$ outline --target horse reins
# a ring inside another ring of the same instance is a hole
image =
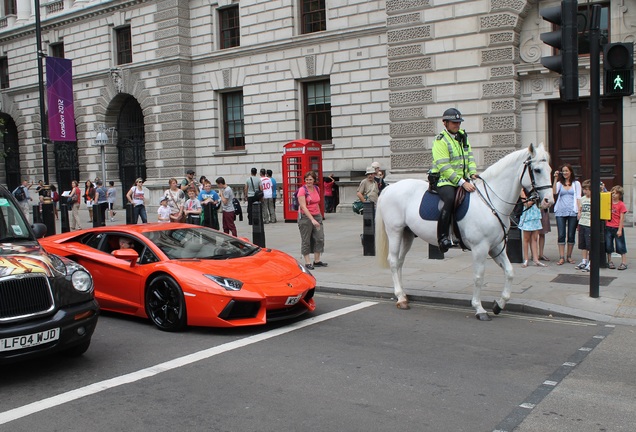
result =
[[[507,204],[514,206],[517,203],[510,203],[500,198],[482,177],[477,176],[483,183],[486,196],[481,192],[479,188],[475,188],[484,203],[489,207],[491,211],[497,218],[501,226],[504,233],[503,240],[504,244],[502,250],[493,257],[494,258],[502,254],[505,250],[507,246],[508,235],[508,231],[505,224],[500,216],[500,212],[495,208],[489,195],[489,188],[499,200]],[[538,191],[553,187],[550,185],[536,186],[536,183],[532,167],[532,157],[530,155],[524,162],[524,167],[519,179],[520,184],[527,170],[531,181],[531,190],[529,196],[521,202],[524,204],[531,201],[538,203],[539,199]],[[506,216],[510,217],[512,213],[511,213]]]

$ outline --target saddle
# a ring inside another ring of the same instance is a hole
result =
[[[454,205],[454,209],[451,222],[451,234],[463,250],[471,250],[462,242],[461,234],[458,225],[458,221],[460,221],[465,217],[469,207],[471,194],[466,193],[464,188],[459,187],[456,191]],[[438,221],[440,213],[440,204],[441,200],[438,195],[427,190],[424,195],[420,204],[419,211],[420,217],[425,220],[432,221]]]

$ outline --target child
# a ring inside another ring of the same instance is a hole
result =
[[[157,211],[158,215],[158,222],[170,222],[170,209],[167,205],[167,199],[165,196],[161,198],[160,202],[160,206]]]
[[[187,192],[189,199],[185,202],[184,207],[184,212],[186,216],[186,222],[193,224],[199,224],[199,218],[202,211],[202,207],[200,201],[196,197],[197,194],[195,188],[189,188]]]
[[[582,261],[575,267],[587,273],[590,270],[589,253],[591,246],[591,180],[585,180],[582,184],[582,189],[583,195],[578,204],[578,226],[579,236],[578,247],[582,254]]]
[[[626,255],[627,251],[625,239],[623,231],[624,220],[624,216],[627,211],[626,207],[622,200],[624,191],[621,186],[614,186],[611,190],[612,197],[611,220],[607,222],[605,232],[605,247],[607,255],[608,269],[616,269],[615,264],[610,260],[614,251],[614,242],[616,246],[616,252],[621,255],[621,263],[618,267],[618,271],[627,269],[627,260]]]
[[[525,208],[520,218],[518,226],[523,233],[524,260],[522,266],[524,268],[528,266],[528,247],[532,255],[534,264],[540,267],[547,267],[547,265],[539,261],[538,246],[539,233],[542,229],[541,220],[541,211],[534,201],[526,201],[526,195],[522,189],[520,197],[525,201],[524,205]]]

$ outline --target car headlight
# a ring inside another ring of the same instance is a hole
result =
[[[62,259],[62,258],[55,255],[50,254],[49,257],[51,263],[54,270],[62,274],[62,275],[66,275],[67,273],[67,264]],[[65,259],[66,261],[70,261],[71,260]]]
[[[84,267],[76,262],[65,257],[61,257],[56,255],[49,255],[54,268],[61,273],[69,277],[74,288],[75,289],[80,292],[91,292],[93,288],[93,281],[91,276]]]
[[[311,272],[303,265],[297,262],[298,266],[303,273],[308,274],[312,276],[313,276]]]
[[[92,279],[89,273],[84,270],[78,270],[72,273],[71,279],[73,286],[77,291],[82,292],[90,292],[93,286]]]
[[[229,291],[238,291],[243,287],[243,282],[235,279],[219,276],[207,274],[203,275],[218,284],[224,288]]]

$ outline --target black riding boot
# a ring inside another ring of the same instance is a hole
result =
[[[438,242],[438,246],[441,252],[444,253],[453,245],[449,238],[449,229],[451,217],[451,213],[446,210],[442,210],[439,217],[438,222],[437,230]]]

